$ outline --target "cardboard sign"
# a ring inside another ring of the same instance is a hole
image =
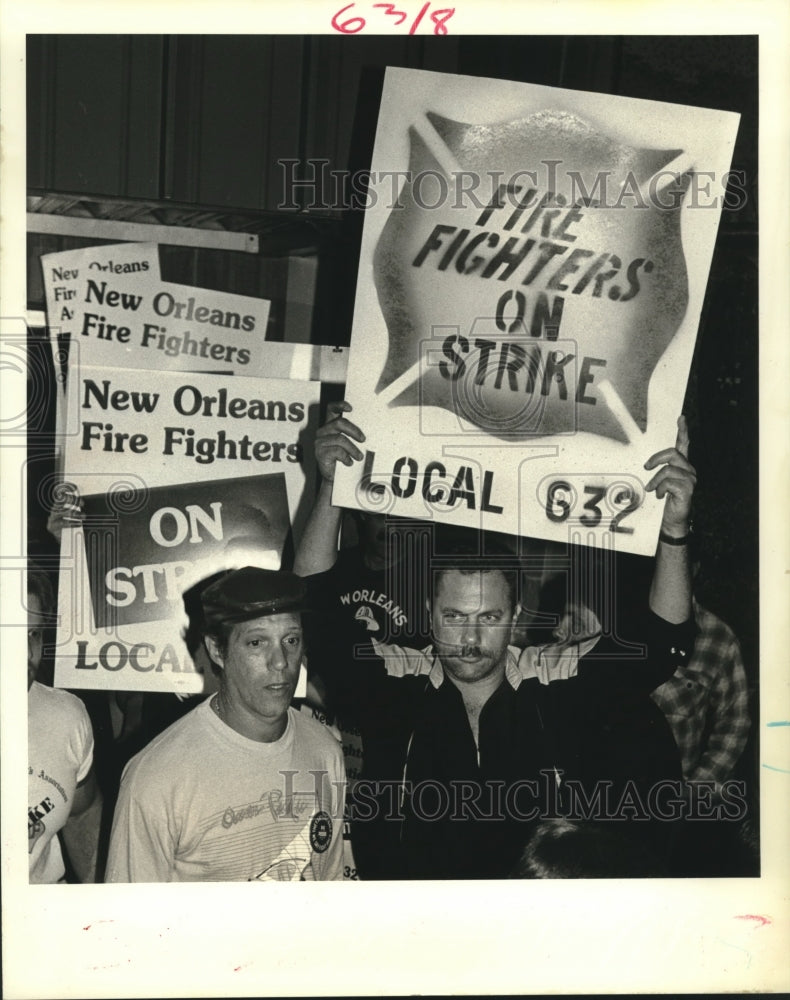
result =
[[[60,433],[67,421],[65,410],[65,398],[69,351],[75,324],[79,323],[77,303],[83,296],[87,276],[116,275],[146,275],[158,281],[159,271],[158,244],[130,242],[78,249],[40,256],[44,288],[49,340],[53,358],[53,370],[62,391],[57,393],[54,401],[56,433]],[[58,469],[62,472],[63,452],[56,445],[56,460]]]
[[[78,629],[60,628],[65,643],[57,649],[56,684],[65,687],[190,692],[203,690],[205,662],[201,641],[199,591],[219,572],[251,564],[277,570],[289,524],[284,474],[275,474],[197,484],[193,483],[86,497],[82,557],[69,583],[61,587],[61,597],[78,597]]]
[[[45,291],[47,317],[56,375],[65,392],[69,346],[72,335],[84,326],[84,313],[76,304],[86,299],[86,279],[113,278],[117,276],[144,276],[150,280],[160,280],[158,244],[132,242],[87,248],[44,255],[40,257]],[[266,377],[303,379],[337,383],[346,381],[347,348],[300,343],[267,341],[259,346],[266,363]],[[81,355],[84,364],[104,364],[95,346],[88,347],[81,341]],[[128,355],[123,363],[127,367],[151,367],[138,364],[140,358],[148,358],[147,353],[136,356]],[[188,353],[181,370],[191,370]],[[264,300],[252,300],[264,306],[267,312],[270,304]],[[216,369],[228,369],[223,360]],[[261,327],[261,338],[265,337],[265,322]],[[106,345],[97,347],[99,352],[107,351]],[[251,374],[238,368],[238,374]],[[201,294],[212,294],[203,289]]]
[[[87,277],[143,276],[159,280],[158,244],[133,242],[92,247],[43,255],[40,259],[45,293],[47,318],[55,359],[55,369],[65,376],[67,369],[68,346],[71,335],[82,325],[81,314],[78,304],[83,300]]]
[[[645,554],[654,552],[662,506],[645,492],[644,461],[675,440],[739,116],[730,113],[514,83],[388,68],[381,103],[359,271],[346,396],[367,438],[365,464],[337,468],[334,503],[560,541],[575,540]],[[402,182],[397,198],[386,197],[396,171]]]
[[[272,475],[183,484],[125,493],[120,504],[114,494],[100,494],[84,498],[85,523],[83,528],[93,619],[98,629],[171,619],[183,611],[182,594],[217,571],[234,566],[254,565],[279,569],[285,537],[290,527],[284,473]]]
[[[278,568],[289,525],[298,533],[312,492],[304,489],[313,472],[309,442],[315,434],[319,383],[177,373],[159,373],[153,387],[142,385],[139,372],[75,366],[69,372],[69,408],[79,419],[65,439],[65,475],[85,500],[84,527],[64,530],[61,544],[55,684],[62,687],[197,692],[204,686],[183,637],[187,632],[183,594],[220,570],[251,564]]]
[[[265,341],[270,301],[160,280],[156,245],[130,243],[42,256],[48,319],[52,331],[62,337],[68,333],[84,364],[152,370],[213,371],[264,376]]]

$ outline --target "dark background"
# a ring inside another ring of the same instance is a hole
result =
[[[260,255],[161,247],[162,275],[167,280],[271,298],[274,327],[284,298],[284,264],[290,254],[318,257],[318,277],[311,336],[314,343],[348,344],[362,213],[317,205],[309,191],[299,193],[299,208],[281,209],[283,178],[279,158],[328,160],[327,171],[368,168],[383,66],[393,65],[500,78],[736,111],[742,116],[732,167],[745,175],[746,201],[736,210],[723,210],[685,407],[689,418],[693,461],[699,473],[694,525],[701,563],[697,592],[704,604],[732,625],[741,641],[752,691],[756,696],[758,659],[758,436],[757,37],[555,36],[510,37],[274,36],[37,35],[28,37],[28,183],[31,196],[56,194],[110,201],[115,218],[146,208],[154,221],[169,222],[169,209],[204,211],[214,224],[261,234]],[[46,549],[40,480],[47,474],[52,410],[39,405],[32,413],[33,435],[29,510],[33,548]],[[28,241],[28,305],[44,309],[39,255],[101,241],[31,234]],[[34,337],[30,352],[40,379],[49,378],[47,345]]]

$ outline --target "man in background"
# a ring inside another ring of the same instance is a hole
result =
[[[79,882],[97,881],[98,847],[102,805],[93,770],[94,743],[90,720],[82,702],[69,692],[44,686],[35,679],[42,660],[45,628],[53,621],[54,599],[51,585],[45,573],[30,569],[27,575],[28,645],[28,817],[29,880],[32,884],[66,882],[66,868],[59,838],[63,838],[71,868]]]

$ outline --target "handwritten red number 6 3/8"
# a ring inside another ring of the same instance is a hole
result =
[[[357,33],[365,27],[366,21],[362,16],[352,16],[341,22],[340,17],[356,4],[352,2],[339,10],[332,18],[331,24],[334,29],[342,33],[349,34]],[[448,35],[446,23],[455,11],[455,7],[432,11],[430,18],[434,24],[434,35]],[[373,7],[384,9],[386,15],[399,18],[397,24],[402,24],[407,18],[406,11],[398,10],[392,3],[374,3]],[[415,32],[420,21],[429,8],[431,3],[426,3],[420,11],[409,32],[411,35]]]

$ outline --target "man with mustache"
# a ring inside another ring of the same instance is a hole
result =
[[[695,474],[686,456],[688,441],[683,422],[676,446],[648,458],[646,469],[658,469],[646,488],[667,501],[648,604],[604,635],[598,619],[578,637],[562,636],[546,647],[521,650],[509,644],[519,612],[517,563],[507,553],[447,552],[432,559],[429,609],[432,644],[421,651],[379,642],[347,627],[336,614],[324,616],[314,665],[338,705],[357,706],[365,751],[365,771],[353,794],[352,813],[356,830],[368,823],[380,833],[380,878],[497,878],[509,874],[535,822],[562,814],[574,790],[593,819],[607,819],[619,807],[624,819],[646,808],[639,797],[661,781],[681,778],[677,750],[666,722],[650,701],[648,694],[686,660],[693,644],[688,563],[685,546]],[[315,455],[324,480],[318,504],[327,503],[336,460],[348,465],[363,458],[355,443],[364,440],[361,429],[340,414],[319,430]],[[332,607],[319,575],[307,579],[316,600]],[[640,836],[655,830],[655,824],[631,824]],[[570,628],[572,615],[559,624]]]

